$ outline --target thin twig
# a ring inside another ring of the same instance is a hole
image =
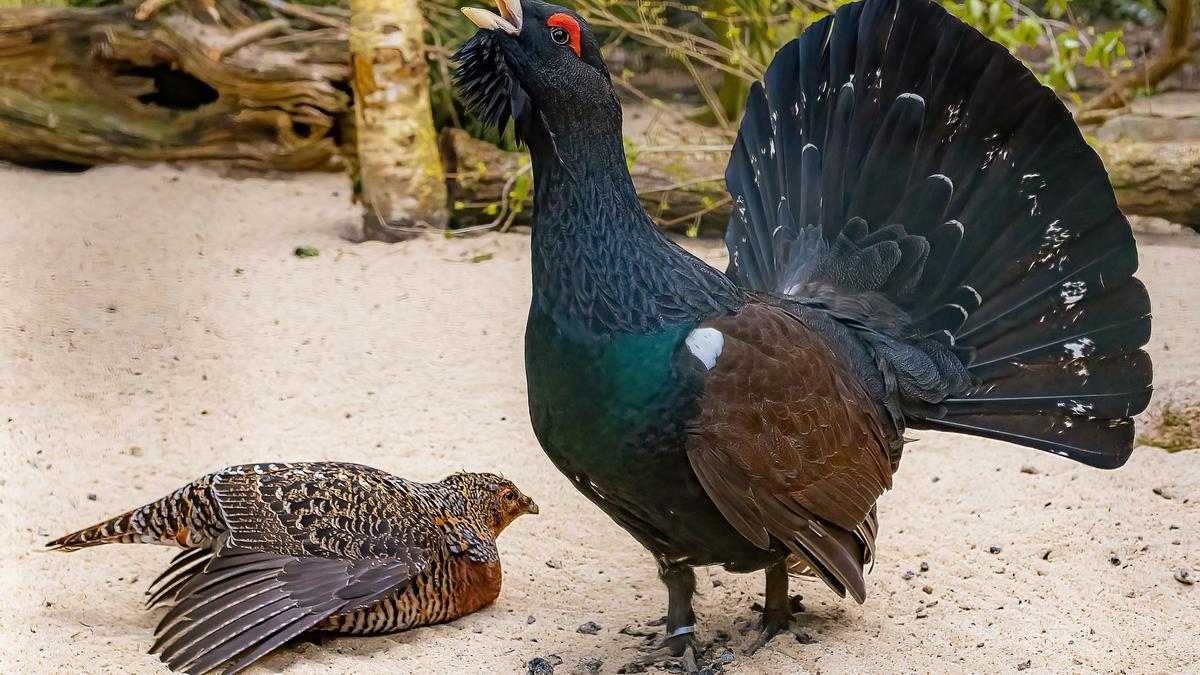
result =
[[[275,18],[234,33],[224,45],[209,51],[209,56],[213,61],[218,61],[248,45],[290,28],[290,23],[284,18]]]
[[[639,194],[653,194],[681,189],[703,184],[717,182],[724,180],[724,175],[711,175],[678,182],[659,187],[651,188],[644,188],[639,190]]]
[[[346,22],[319,13],[298,5],[294,5],[280,0],[254,0],[260,4],[280,13],[302,19],[311,23],[332,28],[345,29],[347,26]]]
[[[158,11],[174,2],[176,0],[144,0],[138,7],[134,14],[135,21],[145,21]]]

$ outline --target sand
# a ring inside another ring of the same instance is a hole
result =
[[[572,489],[539,451],[527,418],[521,345],[529,289],[527,237],[517,234],[460,240],[428,239],[393,246],[344,240],[358,218],[342,176],[233,179],[197,170],[110,168],[59,176],[0,166],[0,528],[0,670],[7,672],[166,672],[146,650],[160,612],[142,611],[143,591],[173,553],[164,547],[112,546],[66,555],[38,550],[46,539],[149,501],[210,470],[236,463],[330,459],[367,463],[417,480],[437,479],[456,469],[503,471],[539,501],[542,515],[518,520],[500,540],[506,578],[497,604],[454,623],[381,638],[333,639],[277,652],[256,673],[512,673],[532,657],[561,658],[560,674],[591,658],[613,673],[640,641],[618,631],[662,616],[666,598],[648,554]],[[739,653],[763,578],[701,569],[697,606],[702,637],[728,632],[737,654],[726,673],[998,671],[1057,672],[1170,672],[1197,668],[1200,585],[1186,586],[1171,576],[1181,566],[1200,574],[1200,453],[1140,449],[1123,470],[1101,473],[1037,451],[964,437],[923,432],[908,448],[893,491],[880,501],[879,560],[869,578],[866,605],[840,600],[816,583],[792,582],[808,610],[801,620],[808,642],[783,637],[751,659]],[[1162,236],[1142,247],[1142,274],[1156,305],[1154,356],[1164,391],[1187,391],[1200,376],[1196,290],[1200,287],[1200,251]],[[693,250],[717,261],[719,244],[698,241]],[[320,257],[300,260],[291,253],[299,245],[320,248]],[[595,636],[575,632],[587,620],[603,627]]]

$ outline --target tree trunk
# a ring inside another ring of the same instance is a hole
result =
[[[445,228],[448,222],[446,190],[431,112],[428,68],[424,53],[423,22],[417,0],[351,0],[350,38],[356,118],[358,188],[365,207],[364,235],[369,239],[395,241],[422,230]]]

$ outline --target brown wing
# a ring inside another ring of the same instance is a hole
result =
[[[873,525],[865,523],[878,497],[892,485],[888,427],[882,409],[855,380],[839,356],[824,339],[781,308],[753,302],[737,314],[703,324],[722,333],[723,345],[705,380],[700,412],[690,429],[689,460],[706,491],[733,527],[760,547],[769,548],[773,537],[783,542],[838,593],[848,592],[861,603],[865,598],[862,568],[873,542]]]
[[[438,546],[441,535],[422,506],[401,489],[402,481],[374,468],[353,464],[321,462],[316,463],[254,465],[237,467],[213,480],[212,489],[230,534],[230,544],[240,548],[297,556],[337,557],[352,559],[386,556],[397,546],[432,550]]]

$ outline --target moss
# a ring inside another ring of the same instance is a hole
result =
[[[1176,452],[1200,447],[1200,402],[1173,402],[1166,403],[1157,413],[1150,414],[1150,419],[1145,425],[1137,440],[1141,444],[1162,448],[1170,452]]]

